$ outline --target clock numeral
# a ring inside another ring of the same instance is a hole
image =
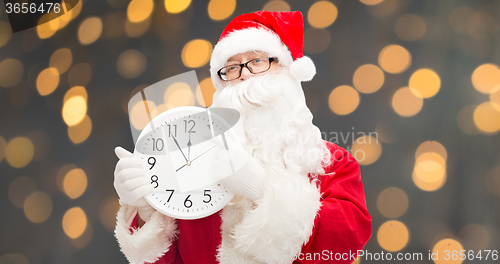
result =
[[[148,160],[148,164],[152,166],[148,169],[151,170],[153,168],[156,162],[156,161],[155,157],[149,157]]]
[[[173,130],[174,133],[173,134],[174,137],[177,137],[177,125],[172,125],[173,129],[171,129],[171,124],[170,126],[168,123],[167,127],[168,125],[169,133],[169,138],[172,134],[172,130]]]
[[[155,183],[157,185],[153,188],[157,188],[159,185],[158,181],[158,177],[156,175],[152,175],[151,178],[151,184]]]
[[[171,192],[169,197],[167,201],[168,202],[169,202],[174,192],[174,190],[172,189],[168,189],[165,191],[170,192]]]
[[[185,133],[196,133],[196,131],[192,131],[195,125],[196,124],[194,120],[188,120],[190,121],[184,120],[185,126]],[[191,124],[192,122],[192,125],[190,129],[189,130],[188,132],[188,123]]]
[[[212,191],[210,190],[204,190],[204,196],[208,196],[208,201],[203,200],[204,203],[208,203],[210,202],[212,198],[210,194],[206,193]]]
[[[184,202],[184,206],[187,208],[190,208],[193,204],[191,200],[189,200],[189,199],[191,195],[188,195],[185,200]]]
[[[162,151],[164,147],[164,142],[162,138],[159,138],[155,140],[155,138],[152,138],[153,142],[153,151]]]

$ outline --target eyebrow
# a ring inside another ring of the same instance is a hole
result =
[[[267,53],[263,52],[255,52],[254,50],[253,58],[251,59],[254,59],[260,57],[264,57],[268,56]],[[226,64],[230,63],[231,62],[238,62],[238,60],[234,59],[234,55],[233,57],[231,57],[227,60]]]

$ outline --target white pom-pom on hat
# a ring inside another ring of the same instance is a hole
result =
[[[312,80],[316,73],[316,68],[313,62],[310,57],[304,56],[294,61],[293,62],[290,67],[290,72],[293,77],[297,80],[303,82]]]

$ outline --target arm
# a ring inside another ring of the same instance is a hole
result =
[[[366,208],[366,204],[364,192],[360,175],[360,169],[358,164],[351,154],[342,148],[332,144],[328,146],[332,151],[332,164],[326,171],[327,173],[321,179],[321,188],[322,192],[321,201],[322,206],[315,220],[313,233],[308,242],[302,249],[302,259],[296,259],[300,263],[330,263],[336,253],[345,254],[340,256],[347,258],[347,260],[334,261],[337,263],[352,263],[351,254],[356,253],[357,250],[361,250],[370,238],[372,233],[371,218]],[[312,256],[319,253],[325,259],[307,260],[304,258],[308,253]]]
[[[115,235],[124,254],[131,263],[155,262],[169,250],[175,237],[176,231],[176,223],[174,219],[156,212],[144,199],[143,197],[152,191],[149,183],[145,178],[141,163],[129,152],[122,148],[116,148],[115,152],[120,160],[116,164],[114,185],[120,199],[120,208],[117,214],[117,221],[115,231]],[[140,227],[137,225],[139,217],[147,221]]]

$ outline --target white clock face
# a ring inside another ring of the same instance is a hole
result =
[[[228,176],[221,172],[225,168],[215,169],[213,164],[215,153],[225,146],[227,147],[227,138],[235,138],[234,133],[228,130],[228,124],[217,116],[209,115],[205,108],[194,107],[180,107],[165,112],[154,118],[141,134],[137,143],[135,153],[143,163],[148,179],[156,191],[145,198],[155,209],[171,217],[182,219],[198,219],[212,214],[223,208],[232,198],[233,194],[227,191],[219,182],[223,177]],[[234,171],[234,167],[228,155],[226,165]]]

